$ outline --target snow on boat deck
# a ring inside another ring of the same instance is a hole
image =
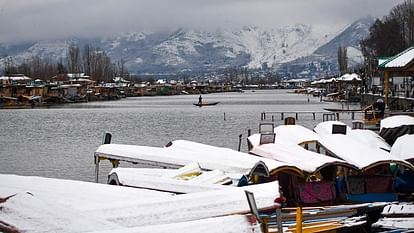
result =
[[[277,182],[258,185],[247,186],[243,188],[234,188],[230,190],[219,190],[192,194],[172,195],[165,193],[146,190],[76,181],[34,177],[28,177],[0,174],[0,196],[5,197],[16,194],[5,202],[0,204],[0,220],[12,225],[25,232],[93,232],[119,230],[119,232],[130,232],[127,228],[139,227],[136,232],[161,232],[169,225],[169,232],[194,232],[193,225],[203,223],[197,229],[209,229],[212,225],[217,226],[223,223],[227,224],[222,232],[236,232],[230,226],[247,227],[248,223],[246,217],[226,217],[227,215],[250,212],[244,190],[248,190],[254,193],[258,208],[274,208],[274,199],[279,196],[279,187]],[[153,228],[155,231],[146,231]]]
[[[127,186],[133,187],[146,188],[154,190],[158,190],[162,191],[178,193],[191,193],[208,191],[215,190],[221,190],[232,187],[224,185],[217,184],[213,184],[192,182],[185,180],[181,180],[163,176],[167,171],[171,172],[171,169],[156,169],[134,168],[115,168],[109,174],[116,174],[119,180],[120,184]],[[149,172],[145,173],[141,170],[154,170],[151,175]]]
[[[263,168],[272,174],[282,170],[288,170],[297,174],[301,174],[301,170],[294,165],[259,157],[225,148],[211,146],[194,142],[182,140],[173,141],[169,147],[163,148],[142,146],[115,144],[106,144],[99,147],[95,153],[95,156],[111,156],[118,159],[126,161],[134,161],[140,163],[147,163],[153,165],[175,168],[181,167],[194,162],[199,163],[200,167],[205,170],[213,170],[217,169],[227,173],[243,174],[250,175],[258,166]]]

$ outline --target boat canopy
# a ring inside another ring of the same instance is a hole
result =
[[[371,145],[378,145],[375,143],[367,143],[370,141],[375,141],[379,143],[380,139],[372,134],[370,133],[360,133],[364,131],[352,130],[344,122],[334,121],[326,121],[317,125],[314,130],[316,132],[321,136],[319,141],[322,146],[334,156],[342,159],[356,166],[360,169],[364,171],[379,165],[395,163],[414,170],[414,167],[409,163],[376,146]],[[361,138],[365,135],[365,139]]]
[[[320,123],[314,128],[314,132],[315,132],[320,136],[330,135],[335,133],[339,133],[339,130],[340,129],[341,129],[341,133],[346,134],[352,130],[351,128],[344,123],[339,121],[326,121]],[[334,129],[333,125],[338,126],[336,129],[337,131],[333,131]]]
[[[179,152],[184,151],[191,152],[191,156],[197,159],[197,162],[204,160],[211,162],[229,166],[229,167],[236,166],[244,167],[246,172],[241,174],[250,175],[268,176],[282,171],[301,176],[303,172],[299,168],[292,164],[281,162],[270,159],[262,158],[245,153],[226,148],[213,146],[190,141],[184,140],[177,140],[170,143],[167,149]],[[202,164],[199,165],[203,168]],[[219,169],[225,171],[224,169]]]
[[[203,170],[213,170],[217,169],[227,173],[268,176],[281,171],[291,172],[297,175],[302,175],[301,170],[295,166],[289,164],[262,158],[225,148],[216,147],[188,141],[180,140],[169,143],[169,146],[164,148],[143,146],[114,144],[105,144],[100,146],[95,153],[95,162],[98,163],[100,159],[106,159],[144,164],[161,167],[172,168],[178,168],[184,166],[193,162],[197,162]]]
[[[299,145],[305,143],[311,142],[315,142],[319,140],[319,135],[312,131],[300,125],[281,125],[274,128],[274,132],[276,133],[276,138],[285,140],[289,142],[293,142],[295,144]]]
[[[319,141],[321,145],[335,157],[340,158],[356,166],[360,169],[364,171],[379,165],[395,163],[414,170],[414,167],[409,163],[394,156],[388,152],[380,149],[368,146],[363,142],[355,139],[349,136],[341,134],[332,134],[330,135],[326,135],[321,137]]]
[[[353,129],[349,132],[348,136],[349,135],[354,138],[354,139],[364,143],[366,145],[375,148],[379,148],[387,151],[391,151],[391,147],[383,138],[373,131],[368,129]]]
[[[414,162],[414,136],[413,134],[409,135],[408,134],[400,137],[396,140],[391,149],[391,154],[399,158],[407,161]]]
[[[380,131],[384,128],[392,128],[399,127],[403,125],[414,125],[414,117],[406,115],[394,115],[396,116],[391,116],[383,119],[383,120],[380,121]]]
[[[259,145],[257,138],[261,136],[259,134],[255,134],[249,137],[253,147],[249,152],[253,154],[267,158],[272,159],[283,162],[294,164],[305,172],[311,174],[317,173],[317,172],[326,167],[333,166],[342,166],[350,168],[356,168],[355,166],[347,162],[340,159],[335,158],[320,154],[306,149],[294,143],[289,142],[281,137],[277,136],[274,143],[271,143]]]
[[[393,145],[397,138],[403,135],[408,134],[414,134],[414,117],[406,115],[397,115],[395,116],[391,116],[381,120],[380,125],[380,130],[379,135],[383,138],[391,145]]]
[[[329,135],[336,134],[340,133],[341,134],[347,135],[358,141],[363,142],[364,144],[373,148],[387,150],[385,151],[390,151],[391,147],[383,138],[371,130],[365,129],[352,129],[344,123],[339,121],[327,121],[319,123],[314,130],[319,136],[324,136]]]

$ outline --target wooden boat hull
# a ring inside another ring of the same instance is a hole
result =
[[[213,106],[218,104],[220,102],[207,102],[203,103],[194,103],[192,104],[199,107],[206,106]]]

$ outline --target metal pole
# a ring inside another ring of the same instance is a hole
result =
[[[94,157],[95,163],[95,182],[98,183],[99,181],[99,156],[95,155]]]
[[[242,138],[242,134],[239,135],[239,140],[238,151],[241,151],[241,144]]]

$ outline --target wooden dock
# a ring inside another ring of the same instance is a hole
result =
[[[322,116],[323,121],[334,120],[338,120],[342,119],[342,115],[346,114],[351,115],[351,120],[355,120],[355,117],[356,113],[359,114],[363,114],[363,111],[355,110],[343,110],[339,111],[267,111],[261,112],[260,117],[261,121],[268,120],[275,121],[277,115],[279,119],[283,121],[285,117],[290,116],[290,117],[294,116],[296,120],[299,120],[299,116],[302,115],[311,115],[313,120],[316,120],[317,116]]]

